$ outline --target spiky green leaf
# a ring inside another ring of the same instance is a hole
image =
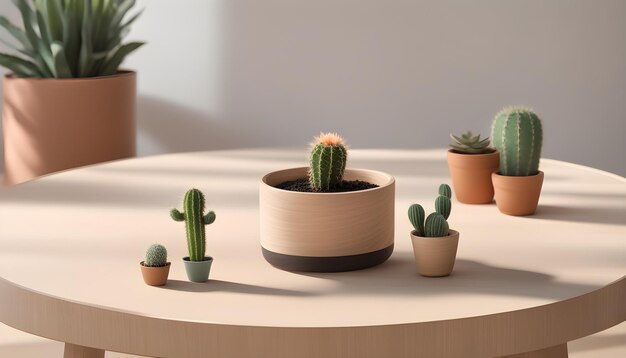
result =
[[[65,52],[63,48],[62,43],[56,41],[52,43],[51,47],[55,63],[55,70],[58,78],[69,78],[73,77],[72,73],[66,58]]]
[[[145,44],[142,42],[132,42],[127,44],[120,46],[115,52],[113,56],[107,59],[101,72],[101,75],[112,75],[117,72],[118,68],[125,58],[128,55]]]
[[[16,76],[21,77],[40,77],[42,73],[40,73],[37,65],[29,61],[12,55],[4,54],[0,53],[0,65],[8,69],[13,72]]]

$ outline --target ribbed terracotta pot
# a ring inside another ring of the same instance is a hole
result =
[[[497,208],[504,214],[516,216],[525,216],[534,214],[538,205],[538,203],[544,178],[544,173],[540,170],[537,175],[529,176],[504,176],[497,173],[492,173],[492,180],[494,185]]]
[[[142,274],[144,282],[148,285],[153,286],[162,286],[166,284],[168,279],[171,263],[167,262],[166,266],[158,267],[152,267],[144,266],[144,260],[140,264]]]
[[[494,192],[491,175],[499,169],[499,154],[497,151],[492,153],[482,154],[465,154],[459,153],[449,150],[447,154],[448,165],[452,180],[455,195],[458,201],[467,204],[488,204],[493,202]]]
[[[360,191],[340,193],[312,193],[296,192],[275,188],[275,186],[283,182],[307,177],[308,168],[302,167],[273,172],[263,177],[260,186],[260,236],[263,255],[268,262],[278,268],[291,271],[326,272],[336,272],[362,269],[380,264],[387,260],[393,251],[394,243],[394,219],[395,179],[390,175],[377,171],[353,169],[346,170],[344,178],[348,180],[360,180],[379,185],[379,187]]]
[[[3,106],[4,154],[5,158],[4,169],[5,185],[17,184],[45,174],[80,166],[134,156],[136,152],[136,128],[135,124],[136,100],[136,73],[127,71],[111,76],[70,79],[49,79],[19,78],[9,75],[5,76],[3,84],[4,93]]]
[[[428,277],[440,277],[450,275],[454,267],[460,233],[454,230],[449,230],[449,235],[444,237],[425,237],[417,236],[415,231],[411,232],[411,237],[417,270],[420,275]]]

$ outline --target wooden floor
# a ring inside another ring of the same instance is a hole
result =
[[[0,323],[0,357],[23,358],[39,358],[44,357],[48,358],[63,357],[63,344],[27,334],[13,329]],[[607,358],[626,357],[626,322],[593,336],[589,337],[570,343],[569,348],[569,358]],[[105,358],[131,358],[137,356],[108,352]]]

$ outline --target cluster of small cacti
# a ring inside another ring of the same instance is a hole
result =
[[[506,176],[531,176],[537,174],[541,152],[543,135],[541,119],[530,109],[524,107],[514,106],[505,108],[498,113],[493,121],[491,138],[493,146],[500,152],[500,169],[499,174]]]
[[[310,154],[309,183],[313,191],[327,191],[340,185],[343,180],[347,159],[347,151],[342,137],[335,133],[321,133],[315,140]]]
[[[425,218],[425,212],[423,208],[420,204],[413,204],[409,207],[408,214],[410,220],[415,229],[417,236],[428,237],[441,237],[449,235],[449,226],[447,219],[451,212],[451,188],[446,184],[441,184],[438,189],[439,195],[435,201],[435,207],[436,211]]]
[[[490,153],[494,151],[494,148],[489,147],[490,141],[489,137],[481,139],[481,134],[475,135],[470,131],[466,133],[461,135],[460,137],[450,133],[450,136],[453,141],[454,142],[450,144],[450,148],[454,151],[465,154],[479,154]]]
[[[203,193],[197,189],[191,189],[185,194],[184,203],[184,212],[182,213],[176,209],[170,210],[170,215],[174,221],[185,221],[186,225],[186,231],[189,256],[189,261],[204,261],[206,250],[205,225],[209,225],[215,221],[216,217],[215,213],[211,211],[204,215],[205,203],[205,198]]]
[[[165,247],[159,244],[153,244],[147,249],[144,264],[144,266],[151,267],[162,267],[168,265],[167,258],[167,251]]]

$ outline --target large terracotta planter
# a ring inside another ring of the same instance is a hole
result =
[[[449,230],[449,235],[444,237],[424,237],[416,235],[415,231],[411,232],[411,236],[417,270],[420,275],[428,277],[440,277],[450,275],[454,267],[460,233],[454,230]]]
[[[496,203],[499,210],[504,214],[516,216],[525,216],[534,214],[537,208],[543,182],[544,178],[544,173],[540,170],[537,175],[529,176],[504,176],[497,173],[492,173],[492,178],[495,190]]]
[[[134,156],[136,152],[135,108],[136,104],[136,74],[132,72],[121,72],[113,76],[71,79],[40,79],[5,76],[3,84],[4,92],[3,109],[4,147],[5,162],[4,167],[5,183],[10,185],[20,183],[45,174],[90,164]]]
[[[455,195],[458,201],[467,204],[488,204],[493,202],[494,192],[491,175],[499,169],[499,153],[497,152],[482,154],[465,154],[459,153],[449,150],[447,154],[448,165],[452,180]]]
[[[395,179],[389,175],[378,171],[347,169],[344,176],[346,180],[362,180],[379,185],[379,187],[360,191],[340,193],[311,193],[295,192],[274,188],[282,182],[306,177],[308,168],[303,167],[273,172],[263,177],[260,187],[260,236],[263,255],[268,262],[276,267],[290,271],[333,272],[356,270],[377,265],[387,260],[393,251],[394,243],[394,217]]]

